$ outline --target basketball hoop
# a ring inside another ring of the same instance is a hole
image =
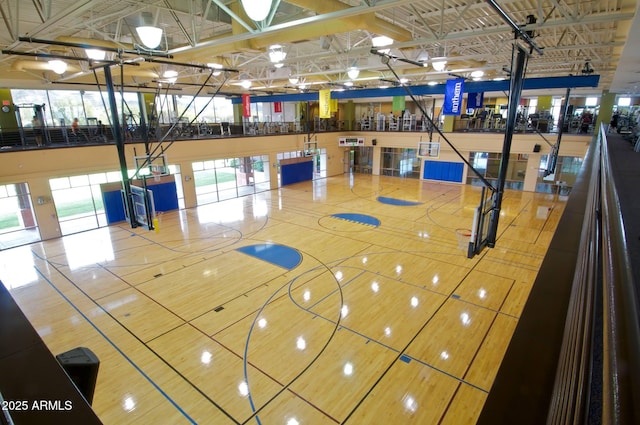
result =
[[[151,167],[151,175],[152,175],[155,182],[159,182],[161,180],[161,176],[163,175],[161,166],[154,165],[152,166]]]
[[[456,229],[456,235],[458,242],[458,250],[463,250],[461,251],[467,252],[470,240],[472,234],[471,230],[467,229],[465,229],[459,228],[461,229]]]

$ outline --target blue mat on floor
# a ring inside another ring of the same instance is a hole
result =
[[[422,202],[408,201],[394,198],[384,197],[381,196],[376,199],[380,202],[386,204],[398,206],[414,206],[422,204],[420,203]]]
[[[380,221],[376,218],[368,215],[353,213],[340,213],[336,214],[333,214],[332,217],[360,224],[376,227],[380,226]]]
[[[301,254],[296,250],[286,246],[274,244],[258,244],[243,247],[236,249],[238,251],[286,269],[291,270],[299,265],[302,260]]]

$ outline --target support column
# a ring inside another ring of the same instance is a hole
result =
[[[351,131],[354,130],[355,116],[355,104],[351,99],[344,105],[344,126],[343,130]]]
[[[122,129],[119,123],[118,110],[114,92],[113,81],[110,66],[104,66],[105,83],[107,90],[108,97],[112,118],[112,130],[117,149],[122,179],[122,186],[125,194],[124,198],[124,207],[130,220],[131,228],[139,227],[135,218],[136,217],[131,198],[131,189],[128,174]]]
[[[443,125],[442,132],[453,132],[454,130],[455,120],[455,116],[451,115],[445,115],[444,117],[444,121]]]
[[[502,200],[504,193],[505,180],[507,175],[511,144],[516,123],[516,116],[524,83],[524,73],[526,66],[527,53],[523,48],[516,44],[517,54],[514,65],[512,67],[512,74],[507,118],[505,132],[503,147],[501,158],[496,192],[494,196],[493,210],[488,230],[487,243],[489,247],[494,247],[496,240]]]
[[[602,95],[598,115],[594,129],[595,134],[601,123],[605,125],[607,129],[612,117],[616,99],[616,93],[610,93],[605,91]]]

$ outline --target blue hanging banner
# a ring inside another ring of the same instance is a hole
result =
[[[481,108],[483,107],[483,99],[484,95],[483,91],[478,93],[468,93],[467,106],[468,109],[472,109]]]
[[[443,115],[461,115],[462,99],[464,84],[464,79],[456,79],[454,80],[447,80],[446,85],[444,101],[443,108]]]

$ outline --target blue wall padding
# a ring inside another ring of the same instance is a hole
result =
[[[444,181],[455,182],[462,182],[464,163],[454,162],[439,161],[425,160],[425,163],[423,177],[424,179]]]
[[[124,210],[121,192],[120,190],[115,191],[103,192],[102,195],[105,212],[108,224],[120,222],[126,220],[125,212]]]
[[[311,160],[309,161],[289,164],[281,166],[281,181],[283,186],[300,182],[305,181],[312,180],[313,174],[313,163]]]
[[[164,212],[179,209],[176,185],[174,181],[147,186],[153,193],[154,204],[156,212]],[[103,201],[108,225],[126,220],[121,191],[121,189],[102,193]]]
[[[156,212],[163,212],[179,209],[178,203],[177,190],[175,180],[170,182],[162,183],[148,186],[148,189],[152,190]]]

